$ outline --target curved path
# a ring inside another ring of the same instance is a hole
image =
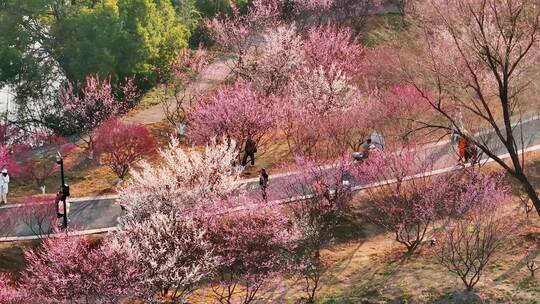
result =
[[[192,92],[203,92],[211,89],[221,83],[231,74],[234,61],[230,56],[223,55],[207,66],[201,73],[198,78],[187,90],[188,95]],[[157,104],[145,109],[124,118],[125,121],[134,123],[145,124],[150,124],[162,122],[166,117],[162,104]],[[401,13],[396,3],[388,2],[377,10],[369,13],[373,15],[397,14]],[[174,100],[171,106],[175,106]]]
[[[70,216],[70,226],[76,230],[75,234],[87,234],[100,233],[115,230],[117,225],[117,218],[123,213],[116,201],[117,196],[103,197],[71,199]],[[41,226],[37,218],[29,221],[11,217],[12,223],[0,223],[0,241],[6,241],[34,239],[38,238],[39,231],[48,231],[49,227]],[[295,182],[296,172],[291,172],[270,176],[269,189],[287,187],[288,191],[269,191],[269,202],[275,204],[280,204],[302,199],[302,191],[299,183]],[[422,149],[426,156],[436,160],[432,174],[438,174],[456,169],[456,157],[448,141],[426,146]],[[516,126],[516,134],[524,133],[524,151],[530,151],[540,150],[540,120],[537,116]],[[491,142],[491,148],[501,157],[507,157],[505,148],[501,145],[492,132],[481,132],[478,136],[487,142]],[[18,211],[27,211],[23,205],[9,205],[0,207],[0,219],[9,218],[9,211],[16,215]],[[260,197],[260,191],[257,178],[242,180],[248,190],[249,195]],[[352,190],[360,190],[370,186],[351,179]],[[30,210],[36,214],[40,214],[38,210]],[[331,166],[325,170],[332,170]]]

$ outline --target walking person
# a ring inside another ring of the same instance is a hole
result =
[[[63,201],[62,203],[63,192],[61,188],[56,194],[55,198],[55,202],[57,218],[57,225],[58,227],[62,227],[63,225]],[[121,205],[121,207],[123,211],[123,207]]]
[[[269,178],[269,176],[264,168],[263,167],[260,171],[259,180],[259,186],[260,184],[263,199],[266,203],[267,200],[267,189]]]
[[[460,136],[458,140],[458,157],[459,155],[458,163],[461,164],[462,164],[465,159],[465,152],[467,145],[467,141],[465,137],[464,136]]]
[[[370,152],[376,148],[373,144],[371,138],[368,138],[361,147],[362,148],[363,158],[366,159],[369,157]]]
[[[255,164],[255,153],[257,152],[257,148],[256,143],[251,137],[248,137],[248,138],[245,145],[244,154],[242,162],[242,166],[246,166],[248,157],[250,158],[251,165],[254,166]]]
[[[453,126],[452,129],[450,136],[451,138],[451,144],[454,145],[457,143],[460,137],[459,133]]]
[[[4,168],[1,172],[0,177],[0,199],[2,200],[2,204],[7,204],[7,196],[9,188],[10,177],[8,173],[7,169]]]
[[[475,145],[470,142],[467,139],[464,151],[464,158],[465,162],[471,162],[471,166],[472,165],[476,164],[478,159],[477,158],[478,151]]]

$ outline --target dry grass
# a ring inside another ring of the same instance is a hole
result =
[[[419,252],[410,258],[405,258],[403,248],[393,241],[392,235],[383,232],[368,224],[362,224],[355,233],[361,235],[353,240],[345,241],[323,251],[322,258],[328,266],[322,278],[322,287],[319,292],[318,303],[463,303],[539,303],[540,295],[540,278],[530,279],[524,263],[527,248],[533,247],[540,242],[540,221],[537,217],[531,221],[523,221],[523,216],[519,210],[512,210],[510,216],[523,223],[515,238],[508,242],[504,252],[496,257],[488,266],[481,281],[477,286],[477,293],[467,294],[460,280],[449,273],[441,266],[436,264],[428,248],[420,248]],[[302,281],[296,278],[281,277],[273,280],[261,290],[259,303],[295,303],[303,296]],[[192,300],[193,303],[210,303],[211,294],[210,289],[201,289]],[[536,254],[540,253],[538,248]]]
[[[457,278],[435,263],[431,254],[427,248],[421,248],[419,253],[409,258],[403,258],[404,250],[393,239],[392,235],[358,219],[340,228],[341,234],[336,245],[323,251],[322,256],[328,267],[322,279],[322,287],[319,293],[319,303],[485,303],[540,303],[540,278],[530,279],[523,259],[529,251],[540,259],[540,218],[534,214],[527,220],[515,197],[513,203],[508,206],[507,213],[519,226],[518,230],[510,239],[502,253],[491,262],[477,288],[477,292],[472,295],[464,293],[462,284]],[[283,277],[275,279],[261,291],[262,303],[293,303],[302,297],[302,282],[294,278]],[[0,244],[0,272],[4,271],[11,272],[16,275],[24,262],[22,256],[23,248],[36,245],[35,241],[22,243]],[[528,169],[533,176],[534,183],[540,188],[540,152],[527,154],[530,165]],[[193,303],[208,303],[209,290],[204,289],[193,299]],[[496,166],[489,166],[485,170],[495,170]],[[92,183],[92,180],[78,182],[80,186],[84,182]]]
[[[463,283],[443,267],[437,264],[429,247],[421,247],[418,253],[407,258],[403,247],[394,241],[391,233],[385,232],[355,216],[355,221],[340,228],[341,233],[337,245],[322,251],[322,257],[328,267],[322,278],[322,287],[319,293],[319,303],[502,303],[540,303],[540,277],[532,279],[526,267],[525,258],[529,252],[540,261],[540,218],[533,212],[527,220],[517,198],[516,194],[505,210],[505,216],[509,217],[518,227],[506,243],[503,250],[491,261],[474,293],[465,293]],[[260,303],[294,303],[303,296],[302,282],[296,278],[280,277],[267,284],[260,294]],[[530,160],[528,169],[532,173],[535,186],[540,187],[540,151],[526,155]],[[193,303],[208,303],[211,290],[203,289],[193,298]],[[497,166],[489,165],[484,170],[496,170]],[[517,184],[508,176],[509,182],[517,189]]]

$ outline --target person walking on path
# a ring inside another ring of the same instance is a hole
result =
[[[7,204],[7,196],[9,188],[10,177],[8,173],[7,169],[4,168],[1,172],[0,177],[0,197],[2,201],[3,204]]]
[[[372,142],[371,138],[368,138],[361,147],[362,148],[363,158],[366,159],[367,159],[371,151],[375,149],[375,147],[372,143]]]
[[[460,136],[458,140],[458,157],[459,155],[458,163],[462,164],[461,163],[465,160],[465,152],[467,145],[467,141],[465,137],[464,136]]]
[[[472,165],[476,164],[478,160],[477,153],[478,155],[478,151],[475,145],[473,144],[468,140],[467,139],[464,151],[464,158],[465,162],[471,162]]]
[[[260,170],[259,183],[259,184],[261,188],[262,196],[264,201],[267,201],[267,189],[269,178],[269,176],[264,168]]]
[[[242,166],[246,166],[248,157],[250,158],[251,164],[253,167],[255,164],[255,153],[257,152],[257,148],[256,143],[251,137],[249,137],[246,142],[244,151],[244,155],[242,161]]]
[[[57,218],[57,226],[60,227],[63,225],[63,201],[62,203],[63,192],[61,188],[56,194],[55,199],[55,203]]]

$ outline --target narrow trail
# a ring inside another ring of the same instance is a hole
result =
[[[232,71],[230,67],[232,64],[232,59],[224,57],[223,58],[219,58],[215,61],[207,66],[201,73],[196,81],[191,86],[186,89],[188,94],[193,91],[197,91],[201,92],[209,90],[223,82],[228,77]],[[132,115],[124,117],[124,120],[128,122],[142,124],[149,124],[158,123],[167,118],[162,104],[160,103],[138,112]],[[175,102],[173,102],[173,106],[176,106]]]

